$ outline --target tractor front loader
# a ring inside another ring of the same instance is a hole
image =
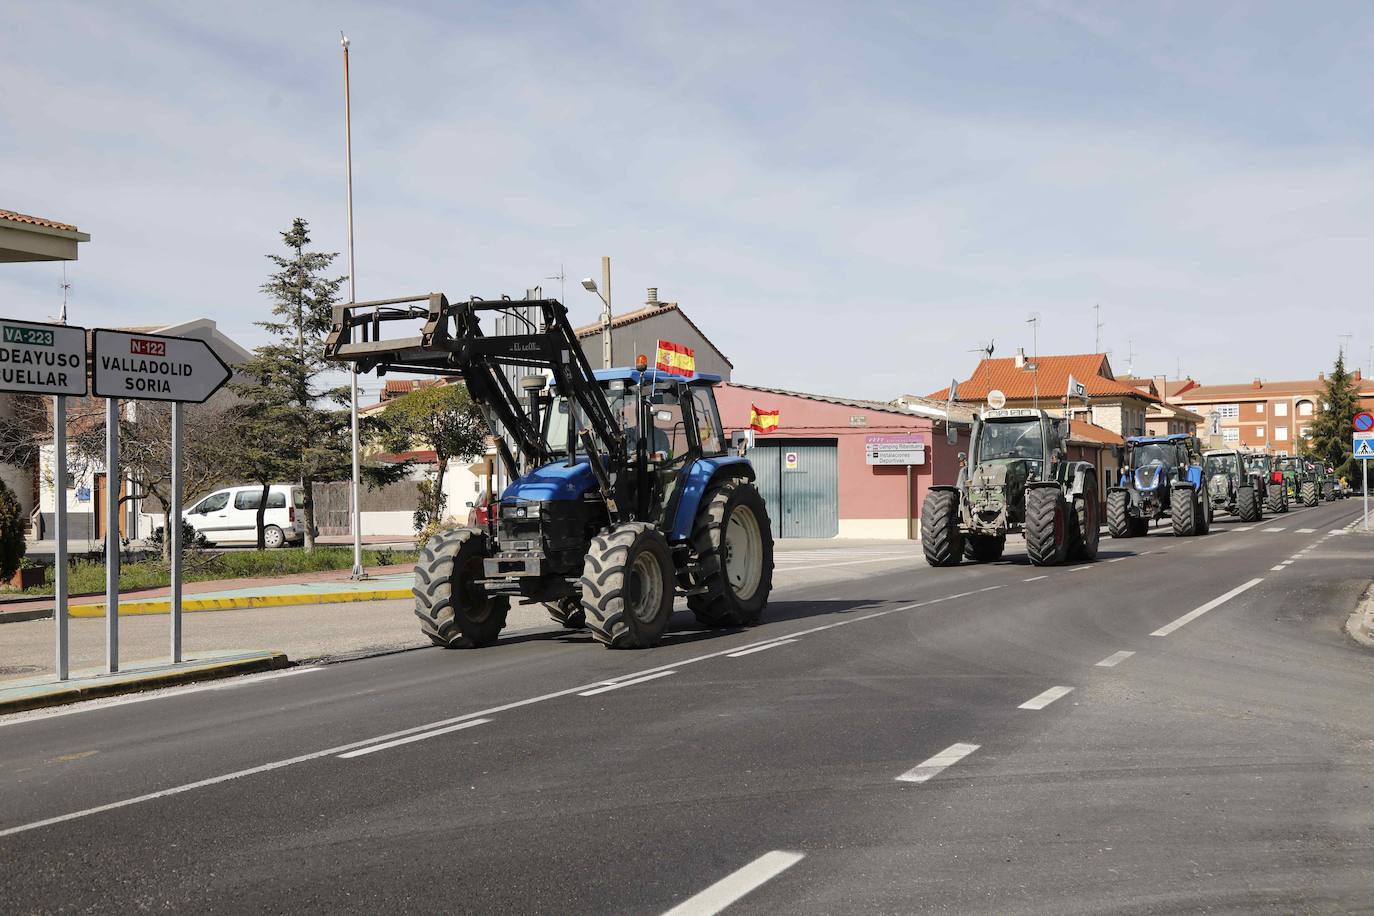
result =
[[[1024,533],[1030,562],[1038,566],[1058,565],[1068,560],[1095,560],[1098,548],[1100,520],[1096,471],[1091,463],[1069,460],[1064,456],[1070,421],[1033,409],[987,410],[975,417],[969,456],[961,456],[962,469],[955,486],[932,486],[922,508],[921,526],[924,555],[930,566],[955,566],[965,559],[985,563],[1001,558],[1008,533]]]
[[[680,594],[704,627],[741,627],[758,622],[773,586],[773,540],[770,521],[749,461],[728,452],[714,397],[715,375],[655,373],[640,356],[635,368],[592,371],[561,303],[553,299],[448,301],[441,293],[337,306],[324,352],[329,359],[355,364],[361,372],[421,374],[462,381],[485,415],[509,483],[491,506],[486,525],[439,533],[425,545],[416,567],[414,591],[421,628],[435,644],[447,648],[488,646],[496,640],[515,597],[545,603],[552,617],[572,629],[585,625],[607,648],[644,648],[659,643]],[[524,333],[485,335],[480,319],[497,313],[524,324]],[[396,328],[409,329],[411,336],[390,337]]]

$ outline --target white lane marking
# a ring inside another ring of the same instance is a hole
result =
[[[981,592],[986,592],[1003,588],[1005,586],[999,585],[995,585],[993,586],[989,586],[978,590]]]
[[[17,713],[11,718],[0,719],[0,727],[43,721],[53,718],[161,699],[214,690],[222,690],[246,686],[265,681],[323,670],[323,666],[307,666],[256,675],[245,675],[227,679],[223,682],[218,681],[177,688],[167,688],[163,690],[108,700],[97,699],[38,713]]]
[[[1240,532],[1247,532],[1253,530],[1253,526],[1248,526],[1244,527],[1239,527],[1232,530]]]
[[[1121,650],[1096,663],[1096,667],[1114,667],[1123,661],[1134,655],[1134,651]]]
[[[1279,565],[1279,567],[1284,568],[1292,564],[1293,560],[1289,559],[1289,560],[1282,561]]]
[[[1282,532],[1286,529],[1282,527],[1270,527],[1262,529],[1263,532],[1274,533]]]
[[[1341,529],[1334,529],[1328,532],[1331,535],[1341,535],[1347,533],[1347,529],[1343,528]]]
[[[725,657],[736,658],[797,642],[795,639],[784,639],[755,646],[735,652],[730,653]]]
[[[770,880],[802,860],[805,856],[801,853],[782,851],[770,851],[669,910],[663,916],[714,916]]]
[[[1033,710],[1040,710],[1073,691],[1074,687],[1064,686],[1056,686],[1046,690],[1024,703],[1019,705],[1018,709]]]
[[[1271,567],[1271,571],[1281,571],[1286,568],[1286,564],[1279,564]]]
[[[1315,533],[1316,529],[1310,528],[1296,528],[1297,533]]]
[[[603,680],[509,702],[492,707],[374,737],[185,784],[143,795],[0,830],[0,838],[125,807],[179,794],[219,783],[337,754],[374,743],[478,718],[487,717],[504,712],[576,694],[589,688],[605,685]],[[790,638],[796,638],[893,614],[970,596],[978,592],[973,590],[891,608],[818,626],[790,634]],[[669,671],[726,655],[738,649],[728,648],[678,661],[674,663],[622,676],[626,679],[665,670]]]
[[[625,687],[635,685],[677,673],[671,669],[635,678],[617,681],[589,690],[579,692],[579,696],[590,697]]]
[[[488,723],[492,719],[476,719],[443,728],[421,733],[374,745],[338,755],[339,759],[350,759],[388,749]]]
[[[1108,560],[1107,562],[1111,563],[1120,562],[1130,558],[1130,556],[1123,556]]]
[[[1032,582],[1042,580],[1048,578],[1048,575],[1041,575],[1022,580],[1024,582]]]
[[[888,558],[867,559],[825,564],[809,564],[805,563],[785,564],[778,565],[777,569],[784,570],[803,569],[807,570],[831,568],[852,565],[866,564],[880,562],[895,562],[910,559],[914,560],[914,557],[892,557]]]
[[[979,749],[980,745],[967,743],[956,743],[897,777],[896,781],[919,783],[924,783],[945,769]]]
[[[1181,617],[1152,632],[1151,636],[1166,636],[1199,617],[1232,599],[1263,581],[1263,578],[1254,578],[1243,584],[1187,613]]]
[[[1076,566],[1069,569],[1070,572],[1083,571],[1093,568],[1088,565],[1082,565],[1080,566]]]

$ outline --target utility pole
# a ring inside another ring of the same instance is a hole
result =
[[[602,283],[604,290],[602,297],[604,307],[603,314],[603,368],[609,369],[613,367],[612,345],[612,318],[610,264],[610,256],[602,256]]]
[[[1026,321],[1033,327],[1033,353],[1032,360],[1033,406],[1038,410],[1038,325],[1041,317],[1038,312],[1032,312]]]
[[[1094,353],[1098,353],[1102,352],[1101,348],[1100,333],[1104,325],[1101,321],[1100,308],[1100,303],[1093,306],[1095,313],[1095,342]]]
[[[358,373],[356,364],[350,364],[351,463],[352,469],[350,486],[351,506],[351,526],[353,538],[353,562],[351,576],[354,580],[365,578],[362,565],[360,519],[360,448],[358,398]],[[345,105],[345,133],[347,189],[349,279],[350,291],[350,305],[356,302],[356,273],[354,252],[351,141],[351,105],[349,63],[349,39],[341,30],[341,44],[343,52]]]
[[[65,262],[62,265],[62,272],[63,276],[60,286],[62,290],[62,305],[58,323],[63,325],[67,324],[68,293],[71,287],[67,278]]]

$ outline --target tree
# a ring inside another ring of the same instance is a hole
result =
[[[171,405],[153,401],[139,401],[120,412],[119,431],[120,467],[129,474],[134,486],[122,502],[137,497],[153,496],[161,506],[164,534],[171,532]],[[225,458],[243,441],[242,428],[234,412],[232,394],[221,390],[203,404],[185,404],[182,408],[182,468],[183,496],[189,500],[228,480],[231,468]],[[86,416],[78,427],[69,422],[70,447],[74,456],[87,462],[104,462],[106,431],[104,415]],[[164,560],[170,556],[170,537],[165,535],[162,541]]]
[[[276,269],[260,289],[273,299],[272,319],[256,323],[276,339],[256,349],[254,358],[242,368],[245,380],[235,387],[244,401],[264,408],[257,418],[254,448],[277,448],[277,457],[270,463],[274,472],[299,483],[302,489],[306,550],[314,548],[315,528],[314,484],[318,481],[346,479],[352,474],[348,413],[338,406],[347,401],[344,391],[320,387],[320,379],[332,366],[323,359],[323,344],[344,277],[328,278],[325,274],[338,254],[307,250],[310,240],[307,221],[297,217],[288,231],[280,233],[290,256],[268,254]]]
[[[7,582],[18,569],[26,551],[26,546],[23,529],[24,520],[21,514],[18,501],[9,487],[0,480],[0,578]]]
[[[455,459],[469,461],[484,453],[487,428],[480,410],[472,401],[464,384],[436,384],[418,388],[388,403],[383,418],[384,430],[381,439],[383,446],[393,451],[432,448],[436,455],[437,473],[434,481],[423,481],[419,484],[420,504],[415,520],[417,531],[442,519],[445,503],[443,484],[448,462]]]
[[[1321,408],[1312,423],[1310,440],[1304,444],[1304,451],[1315,459],[1324,461],[1335,469],[1337,474],[1351,480],[1359,476],[1359,467],[1352,454],[1352,424],[1354,416],[1358,411],[1359,387],[1353,376],[1346,371],[1343,354],[1340,353],[1320,392]]]
[[[287,406],[265,401],[245,401],[234,407],[235,418],[242,434],[236,440],[234,449],[227,454],[227,465],[236,478],[257,483],[261,489],[255,520],[257,549],[266,550],[266,532],[265,515],[268,504],[271,484],[288,478],[297,468],[297,463],[284,453],[280,443],[290,438],[294,412]]]

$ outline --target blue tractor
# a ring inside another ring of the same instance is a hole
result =
[[[1152,521],[1168,517],[1175,536],[1203,535],[1209,531],[1212,517],[1211,501],[1208,497],[1207,479],[1197,439],[1184,433],[1150,437],[1142,436],[1128,438],[1124,447],[1118,486],[1109,488],[1107,496],[1108,531],[1114,539],[1146,535]]]
[[[335,307],[326,356],[356,364],[360,371],[421,373],[462,380],[486,416],[511,483],[491,505],[486,525],[444,532],[428,540],[416,565],[414,593],[422,631],[444,648],[481,647],[497,641],[513,598],[545,603],[554,619],[573,629],[584,627],[609,648],[645,648],[660,642],[679,594],[704,627],[740,627],[758,623],[772,588],[773,542],[770,521],[749,460],[728,452],[713,392],[719,376],[652,371],[641,356],[635,368],[592,371],[560,302],[552,299],[450,302],[437,294]],[[527,324],[526,333],[486,336],[479,318],[495,312]],[[424,322],[419,336],[382,339],[397,322]]]

